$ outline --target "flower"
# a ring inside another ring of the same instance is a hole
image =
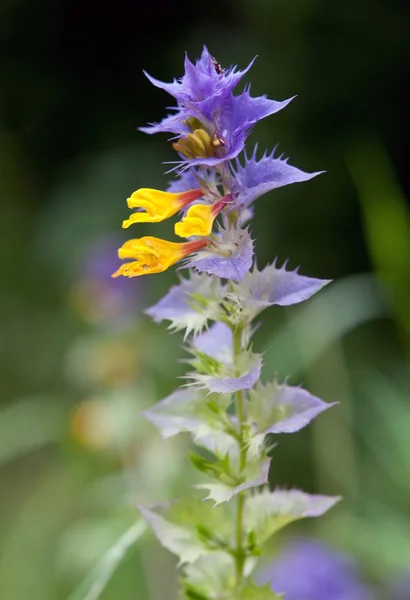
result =
[[[181,104],[189,103],[195,106],[209,98],[222,98],[232,90],[240,81],[244,75],[251,67],[255,59],[242,71],[237,70],[236,65],[228,69],[223,69],[216,61],[209,52],[206,46],[204,46],[200,59],[197,60],[195,65],[190,61],[187,54],[185,58],[185,74],[181,79],[175,80],[171,83],[164,83],[154,78],[144,71],[144,73],[151,83],[157,87],[162,89],[171,95]]]
[[[252,65],[253,60],[243,72],[234,67],[223,69],[204,46],[201,57],[194,64],[185,56],[185,73],[181,79],[168,83],[161,82],[146,74],[151,83],[172,95],[178,101],[173,114],[169,115],[160,123],[141,128],[145,133],[172,132],[179,138],[172,143],[180,158],[173,169],[179,173],[179,179],[170,183],[168,192],[145,188],[139,189],[128,198],[128,206],[138,210],[122,223],[127,229],[132,223],[159,222],[172,216],[182,209],[185,213],[174,229],[176,235],[183,238],[199,237],[204,238],[211,236],[214,220],[220,212],[226,214],[218,233],[212,237],[212,242],[189,247],[162,241],[164,253],[154,253],[132,240],[120,248],[120,257],[137,258],[136,262],[125,264],[113,276],[124,275],[129,277],[160,272],[192,253],[196,254],[186,265],[200,272],[235,281],[241,281],[251,269],[253,262],[253,242],[247,229],[243,229],[244,224],[254,215],[249,207],[256,198],[277,187],[310,179],[319,173],[306,173],[288,164],[281,156],[275,159],[273,151],[269,156],[265,153],[260,160],[256,159],[256,147],[250,159],[245,152],[245,164],[241,164],[237,157],[244,149],[247,136],[254,125],[260,120],[283,109],[293,98],[280,102],[270,100],[265,96],[251,97],[249,84],[239,95],[233,95],[233,90]]]
[[[285,593],[286,600],[372,600],[374,597],[371,589],[362,582],[354,562],[348,557],[341,553],[334,550],[322,543],[311,539],[295,539],[288,544],[272,565],[267,568],[263,574],[262,579],[270,581],[272,590],[277,593]]]
[[[203,193],[201,189],[194,189],[180,193],[172,193],[146,188],[142,188],[133,193],[127,200],[128,208],[144,209],[140,212],[136,212],[131,215],[129,219],[123,221],[123,228],[128,228],[131,224],[147,222],[153,223],[162,221],[174,215],[185,206],[198,198],[202,197]]]
[[[231,200],[231,196],[229,195],[220,199],[211,205],[196,204],[190,207],[182,221],[175,225],[175,234],[181,237],[187,238],[193,236],[209,236],[212,231],[213,223],[216,217]]]
[[[222,68],[204,47],[201,57],[194,65],[186,56],[184,77],[168,84],[147,76],[153,84],[171,94],[178,105],[161,123],[142,128],[146,133],[169,132],[174,133],[173,148],[180,156],[173,169],[180,178],[170,184],[167,192],[142,188],[128,199],[128,207],[138,209],[124,224],[161,221],[182,211],[183,215],[175,225],[175,235],[192,241],[177,243],[149,236],[127,241],[118,251],[120,259],[131,259],[112,275],[133,277],[148,273],[159,273],[182,259],[190,274],[146,311],[156,322],[169,321],[172,331],[184,330],[184,345],[192,356],[186,361],[192,368],[183,378],[187,383],[144,413],[165,438],[186,432],[207,453],[191,454],[192,466],[211,480],[193,486],[208,493],[204,499],[222,505],[238,495],[237,510],[215,508],[209,513],[209,502],[172,503],[155,509],[140,507],[141,514],[164,546],[177,555],[183,569],[181,598],[268,598],[271,594],[270,583],[258,590],[250,578],[257,554],[269,537],[287,524],[304,517],[319,517],[336,504],[341,498],[308,494],[299,490],[269,489],[267,485],[272,445],[266,436],[298,431],[331,406],[301,388],[277,383],[261,385],[262,354],[252,351],[253,319],[268,306],[294,304],[306,300],[330,281],[305,277],[273,263],[260,271],[254,265],[254,242],[245,223],[253,217],[253,202],[264,193],[284,185],[310,179],[319,173],[306,173],[289,165],[283,158],[265,154],[258,160],[255,152],[241,162],[237,158],[244,149],[248,134],[258,121],[284,108],[292,99],[276,102],[264,96],[251,97],[249,85],[237,96],[232,92],[252,63],[243,71]],[[281,572],[291,573],[291,581],[281,577],[279,560],[267,574],[273,590],[289,591],[289,600],[320,600],[322,591],[332,600],[364,600],[365,596],[353,595],[357,590],[366,591],[352,577],[333,589],[326,577],[318,577],[319,589],[305,585],[303,567],[301,578],[292,588],[293,568]],[[308,570],[326,563],[320,556]],[[214,233],[213,226],[218,214],[221,218]],[[229,560],[220,561],[218,551]]]
[[[124,263],[111,277],[117,277],[121,275],[129,277],[134,277],[149,273],[158,273],[164,271],[183,258],[205,246],[208,240],[201,240],[183,243],[175,243],[150,236],[146,236],[138,239],[127,240],[118,251],[119,258],[125,259],[130,258],[135,260],[134,262]]]
[[[182,159],[176,167],[186,168],[195,165],[216,166],[222,161],[234,159],[244,148],[246,138],[253,126],[260,120],[283,109],[293,98],[280,102],[270,100],[265,96],[251,97],[249,85],[240,95],[234,96],[232,91],[252,65],[253,60],[244,71],[236,71],[235,67],[224,71],[204,47],[201,57],[194,66],[186,56],[185,65],[185,75],[178,81],[169,84],[161,82],[146,74],[152,83],[172,95],[177,101],[174,114],[168,115],[161,123],[139,128],[144,132],[150,134],[162,132],[170,132],[180,136],[174,147],[180,154]]]

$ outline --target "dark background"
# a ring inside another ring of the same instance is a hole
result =
[[[108,273],[116,268],[115,248],[128,237],[119,226],[128,213],[124,198],[139,187],[163,188],[169,178],[162,163],[174,157],[166,136],[147,137],[135,128],[162,118],[171,99],[147,82],[141,69],[166,82],[182,75],[185,50],[195,60],[205,43],[221,65],[245,67],[256,54],[258,59],[245,80],[252,82],[252,93],[280,100],[298,94],[288,109],[258,124],[249,141],[271,149],[277,144],[304,171],[326,170],[326,174],[308,183],[276,191],[258,201],[254,226],[259,266],[278,256],[308,275],[336,279],[335,284],[305,306],[270,311],[257,335],[256,346],[266,351],[264,378],[292,375],[291,382],[303,383],[327,401],[339,400],[341,405],[319,419],[309,430],[279,441],[272,482],[305,487],[306,491],[343,494],[346,499],[338,510],[306,530],[355,555],[366,578],[381,587],[410,565],[410,452],[409,448],[410,254],[408,136],[410,5],[404,1],[223,1],[212,3],[153,2],[116,3],[2,0],[0,7],[1,71],[0,114],[1,255],[0,338],[0,587],[5,598],[64,599],[103,552],[136,520],[136,502],[159,500],[187,491],[195,475],[187,472],[184,441],[162,442],[138,412],[176,388],[176,377],[182,373],[180,341],[142,316],[142,307],[158,299],[177,278],[174,272],[130,282],[111,283]],[[148,541],[120,568],[101,598],[160,598],[174,577],[169,557]],[[170,224],[140,230],[164,237],[171,235]],[[160,564],[164,578],[152,576]],[[121,290],[119,305],[111,298]]]

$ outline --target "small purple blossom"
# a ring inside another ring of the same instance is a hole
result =
[[[362,582],[353,560],[341,553],[336,551],[317,541],[308,539],[295,539],[287,545],[270,567],[266,568],[261,578],[264,582],[271,581],[271,589],[277,593],[284,593],[287,600],[375,600],[371,589]]]

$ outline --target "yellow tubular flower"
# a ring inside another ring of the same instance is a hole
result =
[[[174,215],[185,206],[191,202],[201,197],[203,193],[201,189],[195,189],[180,193],[172,193],[146,188],[142,188],[133,193],[127,200],[128,208],[134,208],[143,209],[143,211],[133,213],[128,219],[123,221],[122,227],[127,228],[134,223],[141,223],[148,222],[153,223],[162,221]]]
[[[176,223],[174,228],[175,234],[180,237],[187,238],[193,236],[209,236],[212,231],[213,223],[216,217],[226,204],[231,200],[231,196],[225,196],[211,205],[205,205],[197,204],[189,208],[185,216],[180,222]]]
[[[117,277],[121,275],[129,277],[133,277],[147,274],[163,272],[171,266],[180,260],[203,247],[207,244],[207,240],[200,240],[192,242],[180,243],[171,242],[150,236],[146,236],[141,238],[129,240],[118,250],[118,254],[121,259],[136,259],[132,262],[123,264],[111,277]]]

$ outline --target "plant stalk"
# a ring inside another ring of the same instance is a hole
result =
[[[236,530],[235,534],[236,544],[235,560],[236,566],[236,584],[238,590],[243,583],[243,574],[246,555],[243,545],[243,524],[245,497],[245,492],[240,492],[237,497]],[[239,471],[243,472],[246,467],[247,451],[244,438],[244,432],[246,421],[245,399],[243,390],[236,391],[236,412],[238,423],[239,462]],[[238,327],[233,332],[233,342],[234,358],[235,364],[243,350],[242,345],[244,325]]]

